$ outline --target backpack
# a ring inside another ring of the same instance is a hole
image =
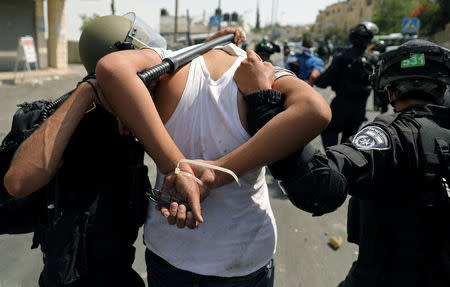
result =
[[[7,191],[4,185],[4,177],[9,168],[12,159],[15,152],[21,143],[33,133],[62,103],[72,92],[72,91],[53,101],[38,100],[30,103],[26,102],[18,105],[19,109],[15,113],[13,117],[12,126],[10,131],[3,140],[0,147],[0,235],[5,234],[19,234],[32,232],[36,223],[38,210],[43,203],[44,195],[41,190],[23,198],[13,198]]]
[[[421,118],[415,118],[415,121],[420,124],[420,135],[421,153],[423,165],[424,177],[425,182],[431,187],[426,197],[426,204],[429,206],[435,206],[439,208],[443,208],[448,213],[447,215],[450,219],[450,133],[450,129],[441,126],[435,122],[422,116]]]
[[[353,82],[362,83],[360,84],[366,85],[370,85],[369,77],[372,73],[373,72],[373,68],[372,66],[365,55],[360,56],[362,57],[357,57],[352,59],[350,63],[350,64],[347,65],[348,72],[351,77]]]
[[[442,257],[432,264],[435,274],[443,274],[443,279],[446,285],[450,284],[450,260],[449,262],[450,254],[450,129],[447,120],[447,125],[443,126],[429,119],[420,117],[414,119],[420,126],[420,139],[422,160],[423,162],[424,180],[426,187],[424,197],[424,202],[427,207],[434,221],[438,224],[440,232],[440,239],[431,243],[435,246],[439,246],[442,250]]]
[[[370,94],[371,88],[369,78],[372,72],[373,68],[367,59],[368,58],[364,55],[353,57],[351,55],[345,54],[343,58],[343,68],[340,73],[339,80],[335,82],[335,86],[333,88],[336,92],[340,92],[344,96],[348,98],[365,100]]]

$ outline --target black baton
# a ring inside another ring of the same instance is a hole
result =
[[[171,73],[175,71],[180,67],[206,52],[219,45],[224,45],[234,41],[234,34],[228,34],[202,44],[196,47],[189,50],[173,56],[163,59],[161,64],[156,65],[142,72],[137,73],[140,79],[147,85],[152,81],[167,73]]]

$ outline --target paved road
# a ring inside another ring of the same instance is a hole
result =
[[[271,202],[275,215],[278,227],[278,243],[275,258],[276,271],[275,286],[280,287],[297,287],[304,286],[313,287],[336,286],[345,276],[352,262],[357,257],[357,247],[352,244],[346,243],[346,209],[347,203],[335,212],[315,219],[308,214],[293,207],[282,193],[269,174],[267,178],[270,188]],[[42,267],[40,250],[30,250],[31,242],[31,235],[0,235],[0,287],[30,287],[37,286],[38,275]],[[12,116],[16,109],[16,104],[37,99],[53,99],[74,87],[76,83],[82,76],[84,71],[80,66],[72,66],[73,73],[62,76],[57,79],[44,80],[43,84],[33,86],[26,84],[14,85],[6,80],[0,87],[0,139],[3,139],[10,127]],[[141,237],[136,241],[137,255],[135,262],[135,268],[142,276],[146,277],[144,260],[143,256],[144,252]],[[343,246],[336,251],[330,248],[327,244],[330,236],[340,236],[345,239]],[[145,160],[150,167],[150,177],[155,178],[155,166],[148,156]],[[325,99],[329,100],[333,95],[330,89],[318,90]],[[316,147],[321,147],[320,139],[316,139],[312,142]],[[375,116],[374,112],[369,111],[367,116],[370,120]]]

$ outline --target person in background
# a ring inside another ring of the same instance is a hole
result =
[[[293,56],[289,57],[286,63],[286,69],[290,70],[296,74],[299,78],[305,81],[312,86],[313,86],[316,80],[319,76],[323,68],[324,64],[322,59],[314,55],[314,40],[310,37],[304,36],[302,44],[301,51],[294,51],[295,53]]]
[[[346,141],[349,137],[357,132],[362,123],[366,120],[365,116],[366,112],[366,103],[371,91],[369,76],[372,73],[373,67],[368,60],[366,53],[366,48],[372,38],[378,31],[378,27],[374,24],[370,22],[363,22],[350,30],[349,38],[353,46],[334,56],[330,65],[317,79],[315,83],[318,87],[323,88],[330,86],[335,91],[336,95],[331,102],[330,106],[333,114],[331,123],[321,135],[324,148],[337,144],[339,133],[342,133],[341,143]]]
[[[266,36],[264,36],[262,40],[257,44],[255,48],[255,52],[260,56],[263,61],[271,62],[270,60],[270,56],[275,53],[279,53],[281,50],[279,46],[273,42],[268,40]]]
[[[286,62],[289,56],[290,56],[291,50],[288,44],[288,41],[284,41],[283,46],[283,61]]]

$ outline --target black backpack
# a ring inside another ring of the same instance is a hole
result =
[[[13,156],[19,145],[37,129],[72,92],[72,91],[54,101],[39,100],[29,103],[25,103],[18,105],[19,108],[13,116],[12,126],[10,131],[3,140],[0,149],[0,234],[19,234],[32,232],[36,223],[38,211],[44,202],[44,194],[41,190],[23,198],[13,198],[7,191],[4,185],[4,177],[9,168]]]

